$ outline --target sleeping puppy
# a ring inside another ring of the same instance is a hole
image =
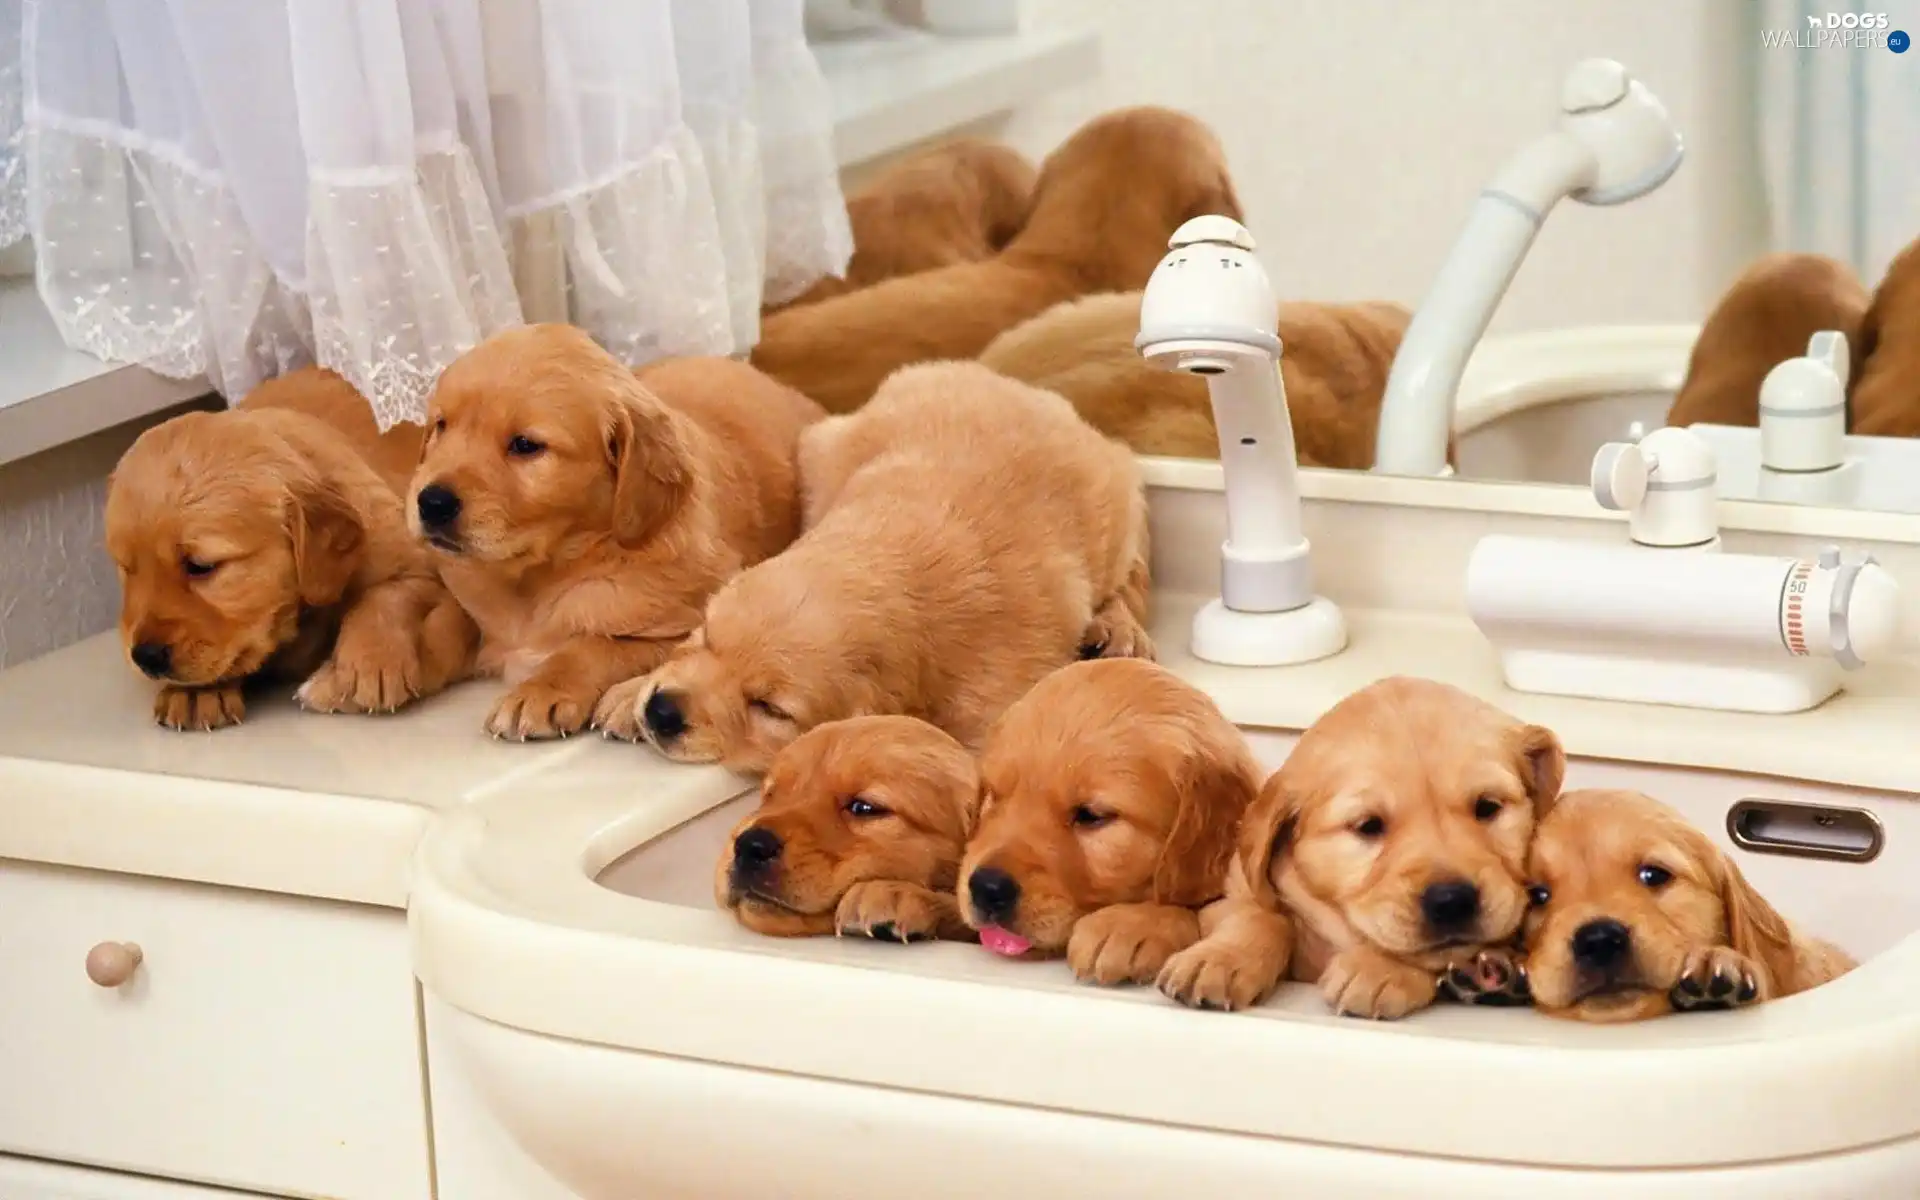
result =
[[[1782,361],[1803,355],[1813,334],[1831,329],[1844,333],[1856,364],[1862,359],[1861,330],[1869,299],[1866,290],[1846,265],[1820,255],[1782,252],[1761,257],[1738,278],[1708,316],[1691,353],[1687,374],[1667,416],[1668,426],[1704,423],[1754,427],[1758,422],[1758,394],[1767,374]]]
[[[1647,796],[1630,791],[1589,789],[1567,792],[1541,821],[1531,850],[1532,908],[1526,923],[1527,971],[1535,1005],[1551,1014],[1595,1023],[1633,1021],[1676,1011],[1740,1007],[1799,992],[1836,978],[1856,965],[1841,949],[1797,931],[1751,887],[1731,860],[1678,812]]]
[[[762,784],[759,808],[736,828],[715,870],[716,899],[747,928],[774,937],[833,933],[908,942],[940,937],[971,940],[973,934],[960,919],[952,894],[961,856],[978,808],[978,773],[972,756],[952,738],[924,722],[902,716],[874,716],[827,723],[802,735],[775,757]]]
[[[1204,214],[1242,215],[1219,144],[1206,127],[1187,115],[1160,108],[1131,108],[1109,113],[1089,122],[1043,162],[1027,223],[1000,254],[983,262],[958,264],[886,281],[837,297],[769,316],[752,356],[753,363],[840,414],[859,408],[896,368],[925,361],[974,358],[998,334],[1066,299],[1095,292],[1143,288],[1172,235],[1185,220]]]
[[[1280,770],[1268,780],[1243,824],[1226,898],[1202,914],[1203,941],[1169,960],[1158,981],[1165,995],[1194,1007],[1240,1009],[1266,997],[1284,976],[1318,985],[1329,1006],[1344,1015],[1393,1020],[1432,1004],[1442,975],[1489,978],[1485,991],[1519,986],[1503,947],[1515,937],[1528,908],[1526,856],[1536,819],[1554,802],[1564,774],[1565,754],[1551,730],[1522,723],[1451,685],[1392,676],[1338,702],[1305,732]]]
[[[1243,738],[1206,695],[1150,661],[1110,659],[1068,665],[1040,681],[998,721],[982,755],[983,805],[979,829],[968,846],[958,888],[965,914],[987,948],[1006,956],[1065,954],[1077,978],[1105,985],[1153,982],[1169,957],[1200,939],[1198,909],[1220,897],[1240,818],[1259,790],[1261,772]]]
[[[736,771],[761,772],[779,750],[812,726],[859,715],[902,714],[923,718],[973,748],[1004,709],[1049,671],[1083,656],[1151,657],[1147,632],[1148,545],[1144,490],[1133,456],[1080,421],[1062,398],[1003,378],[974,363],[935,363],[901,370],[858,414],[829,419],[807,430],[800,447],[807,530],[790,550],[730,580],[710,601],[701,630],[657,672],[609,691],[595,721],[614,737],[642,737],[676,762],[722,762]]]
[[[445,370],[431,399],[427,440],[413,483],[408,517],[416,534],[436,551],[443,579],[482,630],[480,673],[503,676],[513,685],[485,720],[493,736],[521,740],[564,736],[583,729],[608,686],[652,669],[699,623],[706,598],[731,575],[782,550],[799,531],[795,450],[801,429],[821,415],[816,405],[741,363],[712,358],[670,360],[635,375],[575,327],[548,324],[514,328],[488,339]]]
[[[1124,441],[1138,454],[1218,459],[1219,445],[1206,381],[1147,362],[1133,345],[1140,326],[1140,291],[1097,295],[1063,303],[997,337],[980,356],[980,362],[1004,374],[1061,393],[1096,429]],[[1304,465],[1356,469],[1371,468],[1386,379],[1411,315],[1404,308],[1384,301],[1347,304],[1284,303],[1277,330],[1285,349],[1280,361],[1299,461]]]
[[[981,138],[965,137],[911,155],[885,169],[848,196],[847,209],[855,246],[843,278],[825,278],[787,304],[767,308],[769,312],[822,300],[889,279],[955,264],[981,261],[1003,249],[1024,223],[1037,176],[1033,165],[1010,147]]]
[[[317,711],[387,712],[441,690],[467,673],[476,637],[472,624],[438,582],[430,560],[408,535],[399,492],[383,479],[417,456],[421,429],[404,424],[381,436],[365,400],[341,377],[315,367],[264,383],[232,411],[188,413],[148,430],[130,447],[111,475],[105,511],[106,544],[119,572],[122,594],[119,630],[132,665],[161,684],[154,708],[157,721],[168,728],[208,730],[242,721],[248,685],[304,680],[295,697]]]
[[[1920,437],[1920,240],[1916,240],[1895,257],[1872,297],[1853,345],[1854,365],[1849,396],[1850,432],[1860,436]]]

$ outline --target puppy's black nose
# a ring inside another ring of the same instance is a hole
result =
[[[1476,920],[1480,910],[1480,897],[1477,887],[1463,879],[1430,884],[1421,894],[1421,907],[1424,918],[1431,928],[1441,931],[1456,931]]]
[[[443,528],[457,519],[462,509],[460,497],[446,486],[436,483],[422,487],[416,498],[416,505],[422,525],[429,528]]]
[[[754,826],[740,833],[733,842],[734,862],[736,869],[743,871],[754,871],[762,869],[779,857],[783,849],[783,842],[777,834],[763,827]]]
[[[136,667],[149,677],[159,679],[166,677],[171,671],[171,649],[167,644],[155,642],[141,642],[134,645],[130,652],[130,657]]]
[[[659,740],[671,741],[685,733],[687,725],[684,713],[675,694],[656,690],[648,698],[643,709],[643,719],[649,731]]]
[[[981,919],[991,922],[1004,920],[1013,914],[1019,903],[1020,887],[1017,881],[1005,871],[991,867],[981,867],[971,874],[968,885],[969,894],[976,913]]]
[[[1609,970],[1623,961],[1631,945],[1631,931],[1620,921],[1610,918],[1599,918],[1587,922],[1578,927],[1571,936],[1570,945],[1573,957],[1579,965],[1597,971]]]

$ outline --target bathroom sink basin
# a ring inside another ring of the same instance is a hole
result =
[[[1060,1196],[1258,1195],[1284,1177],[1294,1197],[1612,1197],[1626,1180],[1638,1196],[1802,1200],[1892,1195],[1920,1173],[1920,1098],[1909,1066],[1919,1055],[1920,877],[1905,860],[1920,814],[1904,795],[1722,772],[1575,758],[1568,785],[1639,787],[1677,806],[1733,854],[1748,877],[1791,918],[1868,960],[1837,982],[1745,1012],[1679,1016],[1622,1027],[1590,1027],[1523,1011],[1438,1006],[1401,1023],[1367,1024],[1330,1016],[1314,989],[1294,984],[1245,1015],[1190,1013],[1145,988],[1097,989],[1075,983],[1063,964],[1008,962],[967,944],[889,945],[857,939],[771,939],[747,933],[713,905],[711,876],[729,828],[754,801],[744,779],[681,768],[669,788],[607,794],[590,781],[536,783],[453,814],[423,842],[411,919],[427,1007],[436,1114],[482,1109],[554,1191],[518,1183],[525,1200],[626,1200],[630,1197]],[[1792,854],[1735,849],[1726,827],[1729,810],[1749,800],[1815,805],[1809,820],[1755,820],[1742,836]],[[1277,765],[1295,738],[1285,731],[1249,731],[1261,759]]]
[[[1587,485],[1595,453],[1603,443],[1636,440],[1640,434],[1662,427],[1673,395],[1666,392],[1629,392],[1570,397],[1502,413],[1470,428],[1456,428],[1456,474],[1465,479]]]

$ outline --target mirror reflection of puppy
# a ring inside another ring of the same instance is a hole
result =
[[[848,195],[846,204],[855,247],[843,278],[824,278],[793,300],[766,308],[770,311],[816,302],[893,278],[957,264],[984,260],[1004,248],[1025,222],[1036,177],[1035,167],[1011,147],[981,138],[964,137],[918,152],[890,165]]]
[[[925,363],[900,371],[861,412],[825,420],[805,433],[801,452],[807,531],[789,550],[734,577],[711,598],[701,630],[650,676],[610,691],[595,722],[615,736],[641,736],[674,761],[721,762],[737,771],[759,772],[784,745],[814,725],[858,715],[915,714],[975,747],[994,719],[1043,675],[1082,656],[1147,657],[1148,538],[1144,492],[1134,457],[1081,421],[1061,397],[1016,383],[972,363]]]
[[[1707,317],[1691,353],[1686,376],[1668,412],[1667,425],[1680,426],[1702,423],[1755,427],[1758,422],[1759,391],[1767,375],[1781,362],[1805,354],[1812,335],[1829,330],[1844,332],[1855,365],[1862,360],[1861,328],[1870,300],[1866,289],[1844,263],[1818,255],[1785,252],[1765,255],[1741,274]]]
[[[1535,1004],[1548,1013],[1590,1022],[1629,1022],[1676,1011],[1740,1007],[1799,992],[1836,978],[1856,965],[1841,949],[1798,932],[1748,883],[1731,860],[1675,810],[1643,794],[1615,790],[1577,790],[1564,794],[1538,826],[1531,854],[1534,906],[1526,925],[1527,967]]]
[[[607,687],[651,670],[699,623],[707,597],[735,572],[782,550],[799,532],[796,451],[800,429],[821,415],[816,405],[741,363],[703,357],[662,362],[636,375],[571,325],[534,325],[499,333],[457,360],[442,374],[431,401],[427,442],[412,484],[408,517],[415,531],[436,553],[442,577],[483,631],[479,669],[513,684],[485,721],[493,736],[521,740],[563,736],[583,730]]]
[[[255,683],[305,681],[295,696],[307,709],[385,713],[442,689],[468,673],[476,635],[470,621],[441,586],[430,561],[408,535],[399,493],[382,472],[404,479],[404,467],[417,453],[420,429],[403,425],[382,436],[365,401],[343,378],[310,367],[266,382],[231,411],[187,413],[144,432],[111,474],[105,511],[106,543],[122,582],[120,634],[134,668],[162,685],[155,702],[155,720],[168,728],[208,730],[243,720],[246,688]]]
[[[975,358],[997,335],[1065,300],[1092,293],[1143,288],[1177,227],[1200,214],[1243,215],[1219,141],[1206,126],[1189,115],[1159,107],[1129,107],[1101,114],[1081,127],[1043,161],[1027,220],[1003,251],[991,258],[921,271],[767,316],[750,361],[821,403],[831,413],[850,413],[861,407],[894,371],[918,362]]]
[[[1292,979],[1317,983],[1330,1007],[1344,1015],[1394,1020],[1433,1003],[1442,976],[1487,980],[1483,990],[1519,989],[1516,956],[1506,951],[1527,912],[1526,855],[1536,820],[1551,807],[1564,775],[1565,753],[1551,730],[1521,722],[1457,688],[1424,679],[1393,676],[1342,699],[1306,731],[1245,818],[1226,899],[1203,914],[1204,940],[1169,961],[1158,982],[1164,994],[1194,1007],[1240,1009],[1265,998],[1291,968]]]
[[[1849,393],[1850,433],[1863,436],[1920,437],[1920,238],[1897,254],[1875,289],[1852,347],[1854,363]]]
[[[978,804],[978,776],[973,758],[957,741],[930,725],[909,717],[877,715],[824,724],[797,739],[775,758],[762,784],[759,807],[736,828],[716,868],[716,899],[747,928],[777,937],[834,933],[894,941],[973,938],[954,906],[953,885]]]
[[[1261,771],[1243,737],[1206,695],[1150,661],[1107,659],[1074,664],[1051,673],[1006,712],[987,741],[981,764],[984,798],[980,826],[968,847],[959,890],[966,916],[989,949],[1007,956],[1064,954],[1078,978],[1102,984],[1151,983],[1171,955],[1199,940],[1198,909],[1220,897],[1241,815],[1259,790]]]

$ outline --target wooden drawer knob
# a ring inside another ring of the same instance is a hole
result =
[[[86,959],[86,972],[91,981],[104,988],[119,988],[128,982],[142,962],[143,954],[139,946],[131,943],[103,942],[92,948]]]

